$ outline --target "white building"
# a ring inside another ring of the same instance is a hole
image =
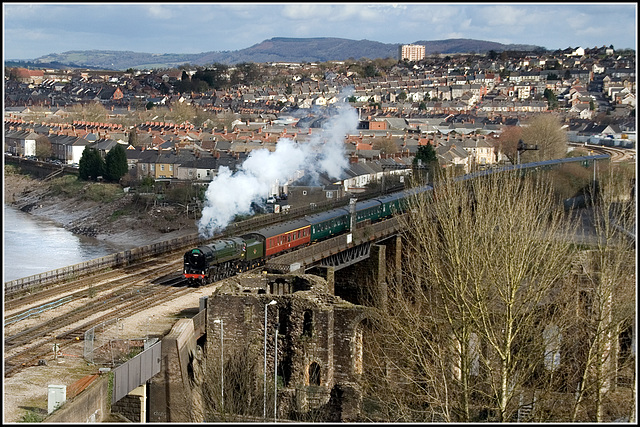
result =
[[[5,133],[5,152],[18,156],[36,156],[36,140],[39,136],[35,132],[28,130],[20,130],[18,131],[10,131]]]
[[[425,46],[421,45],[402,45],[400,48],[400,60],[418,61],[425,58]]]

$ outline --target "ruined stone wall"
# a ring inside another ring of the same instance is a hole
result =
[[[279,418],[290,419],[313,409],[322,415],[322,420],[334,420],[353,419],[353,414],[359,413],[360,395],[353,383],[357,381],[354,370],[355,329],[365,316],[362,307],[354,305],[326,292],[327,288],[316,283],[305,286],[297,275],[270,275],[265,281],[257,280],[254,288],[245,286],[212,295],[208,300],[207,341],[205,352],[208,365],[220,359],[220,324],[213,321],[222,319],[224,326],[225,355],[232,352],[231,346],[241,347],[247,346],[258,359],[256,376],[259,384],[263,386],[264,366],[264,306],[274,299],[277,303],[268,307],[266,352],[267,356],[267,384],[273,384],[275,356],[275,328],[278,323],[278,367],[279,385],[277,410]],[[337,393],[333,390],[342,382],[350,383],[341,385],[339,390],[349,390],[349,404],[337,403],[331,400],[344,393]],[[268,397],[269,409],[267,414],[273,415],[273,399]],[[351,414],[345,418],[343,410]]]

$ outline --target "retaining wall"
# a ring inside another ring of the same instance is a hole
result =
[[[110,399],[110,394],[108,393],[109,375],[103,375],[92,383],[92,384],[75,397],[67,401],[50,415],[44,419],[43,423],[78,423],[101,422],[109,417]]]

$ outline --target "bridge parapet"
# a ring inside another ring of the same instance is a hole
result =
[[[351,240],[348,234],[344,234],[313,244],[310,246],[271,259],[266,266],[275,268],[284,265],[294,265],[299,264],[301,268],[305,268],[315,264],[325,258],[367,242],[378,240],[392,235],[398,232],[401,228],[400,215],[387,220],[371,224],[356,228],[355,232],[351,234]]]

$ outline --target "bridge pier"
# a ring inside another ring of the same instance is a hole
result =
[[[316,275],[326,280],[327,286],[327,292],[330,294],[335,294],[335,268],[330,266],[316,266],[310,269],[308,273]]]
[[[395,235],[385,241],[387,262],[387,270],[388,278],[398,285],[401,285],[402,281],[402,256],[403,250],[402,239],[400,235]]]
[[[371,245],[369,258],[340,270],[335,278],[334,290],[334,294],[352,303],[362,305],[379,308],[385,310],[387,306],[386,257],[386,245]]]

